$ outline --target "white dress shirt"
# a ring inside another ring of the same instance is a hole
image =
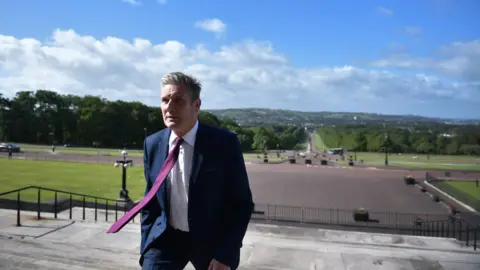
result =
[[[175,228],[184,231],[189,231],[188,216],[188,194],[190,177],[193,163],[193,156],[197,130],[198,130],[198,120],[193,128],[188,133],[182,137],[184,141],[180,147],[178,158],[178,160],[169,174],[167,185],[170,207],[170,211],[168,220],[170,225]],[[172,130],[169,140],[169,152],[173,149],[177,136]]]

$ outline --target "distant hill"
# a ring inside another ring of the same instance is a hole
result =
[[[387,115],[368,113],[334,112],[306,112],[286,110],[255,108],[249,108],[245,109],[233,109],[207,110],[221,119],[229,119],[234,120],[240,124],[259,124],[257,123],[272,124],[311,125],[330,124],[360,123],[375,122],[386,122],[402,124],[411,123],[441,122],[443,123],[460,125],[465,124],[480,124],[480,120],[460,120],[435,118],[413,115]]]

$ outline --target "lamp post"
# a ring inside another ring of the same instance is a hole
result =
[[[263,141],[264,145],[264,156],[263,161],[264,163],[268,162],[268,157],[267,148],[265,144],[266,142],[265,140]]]
[[[430,160],[431,149],[430,149],[432,145],[432,139],[431,136],[428,140],[429,146],[428,144],[427,153],[427,160]]]
[[[357,142],[355,142],[354,153],[354,160],[357,161],[357,146],[358,148]],[[354,120],[356,126],[356,124],[357,116],[354,116],[353,120]]]
[[[147,130],[147,129],[145,126],[144,131],[144,137],[146,140],[147,137],[147,133],[148,135]]]
[[[385,135],[385,166],[388,166],[388,144],[389,138],[388,133],[385,133],[384,137]]]
[[[433,151],[436,151],[437,146],[436,144],[438,135],[436,130],[434,130],[429,138],[428,143],[429,141],[429,146],[427,150],[427,160],[430,160],[431,155],[434,154]]]
[[[129,194],[128,196],[128,191],[126,188],[126,173],[127,167],[132,166],[133,166],[133,160],[127,160],[128,153],[126,150],[122,150],[121,153],[122,159],[118,160],[114,163],[114,167],[122,166],[122,188],[120,191],[119,196],[119,200],[124,201],[130,201]]]

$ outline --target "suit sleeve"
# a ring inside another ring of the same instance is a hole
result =
[[[160,210],[158,207],[154,207],[154,204],[148,203],[141,211],[141,240],[140,253],[142,253],[145,247],[145,243],[151,229],[155,220],[160,214]],[[145,140],[144,145],[144,174],[146,182],[145,196],[149,192],[152,186],[149,175],[150,175],[150,161],[149,163],[150,158],[148,148],[147,140]]]
[[[241,147],[237,136],[233,135],[228,141],[229,159],[228,179],[225,179],[227,183],[227,199],[230,206],[230,213],[227,225],[225,237],[218,248],[215,259],[224,264],[231,266],[238,257],[243,239],[246,233],[248,225],[250,221],[254,206],[253,200]]]

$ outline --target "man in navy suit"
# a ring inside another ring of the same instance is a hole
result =
[[[236,269],[239,264],[242,243],[254,206],[244,161],[239,141],[236,135],[228,131],[199,123],[198,119],[201,103],[200,97],[201,85],[196,79],[179,72],[173,72],[162,77],[161,109],[166,128],[147,137],[144,144],[144,170],[146,182],[146,195],[152,186],[168,154],[173,148],[178,137],[184,138],[178,154],[178,159],[153,200],[142,209],[141,216],[141,254],[140,263],[143,269],[183,269],[190,260],[196,269],[215,270]]]

